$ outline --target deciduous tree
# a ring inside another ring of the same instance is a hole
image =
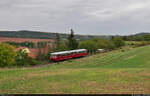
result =
[[[3,43],[0,43],[0,67],[11,66],[15,64],[15,60],[16,56],[15,47],[11,45]]]

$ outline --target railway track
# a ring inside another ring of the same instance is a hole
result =
[[[64,60],[65,61],[51,62],[47,64],[40,64],[40,65],[31,66],[33,68],[45,67],[45,66],[52,65],[52,64],[58,64],[59,63],[67,61],[67,60]],[[68,59],[68,60],[76,60],[81,58],[86,58],[86,57],[89,57],[94,55],[88,55],[84,57],[72,58],[72,59]],[[94,54],[95,55],[95,54]]]
[[[47,64],[43,64],[32,66],[31,67],[31,68],[35,68],[44,67],[52,64],[56,64],[67,61],[67,60],[63,60],[65,61],[52,62],[51,62]],[[75,58],[69,59],[68,60],[76,60],[81,58],[85,58],[99,54],[98,52],[97,54],[90,54],[86,56],[82,57]],[[104,53],[100,53],[101,54],[106,53],[106,52],[102,52]],[[106,51],[108,52],[110,51]]]

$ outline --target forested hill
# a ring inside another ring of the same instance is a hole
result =
[[[148,32],[142,32],[134,35],[135,36],[139,36],[150,35],[150,33]]]
[[[4,37],[19,38],[30,38],[45,39],[55,39],[56,33],[57,32],[49,32],[51,33],[46,32],[32,31],[28,31],[24,30],[22,31],[0,31],[0,37]],[[81,40],[87,40],[93,38],[104,38],[108,39],[111,37],[109,36],[98,36],[94,35],[96,36],[92,35],[75,35],[76,37],[76,39]],[[69,34],[59,33],[61,38],[64,39],[66,39],[68,35]]]

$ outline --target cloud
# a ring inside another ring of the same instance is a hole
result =
[[[150,15],[149,10],[150,12],[150,5],[149,7],[150,1],[148,0],[1,0],[0,3],[0,30],[37,30],[51,32],[69,32],[69,28],[73,28],[76,33],[79,34],[97,34],[101,35],[116,34],[131,34],[143,31],[150,31],[150,26],[149,28],[150,21],[149,19]]]

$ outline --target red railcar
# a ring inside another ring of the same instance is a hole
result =
[[[77,49],[79,50],[74,50],[59,52],[51,53],[50,60],[53,61],[60,61],[74,58],[81,57],[88,55],[87,50],[85,49]]]

